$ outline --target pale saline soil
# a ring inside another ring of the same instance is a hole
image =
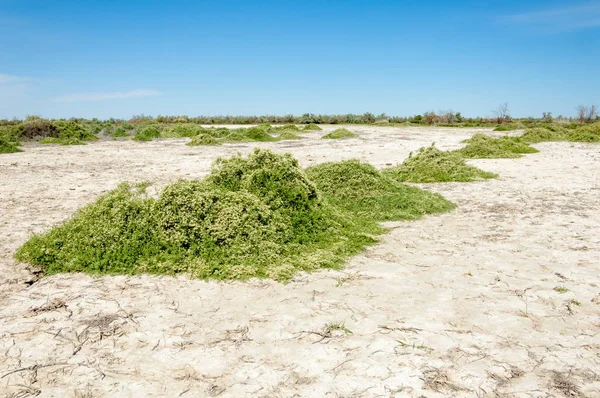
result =
[[[461,140],[486,129],[412,128],[346,126],[361,137],[347,140],[319,140],[335,126],[326,126],[324,132],[310,132],[299,142],[230,144],[219,147],[188,147],[185,139],[158,140],[150,143],[105,140],[82,146],[48,146],[32,143],[24,145],[25,152],[0,156],[0,391],[7,397],[245,397],[600,397],[600,144],[543,143],[535,146],[542,152],[517,159],[479,160],[470,163],[500,175],[499,179],[473,183],[422,184],[423,188],[443,194],[459,206],[455,211],[410,222],[387,223],[391,230],[378,244],[350,260],[344,270],[299,274],[289,285],[266,280],[233,283],[150,276],[93,277],[81,274],[65,274],[37,279],[24,264],[18,264],[11,256],[33,233],[44,232],[122,181],[153,180],[155,190],[179,178],[198,178],[207,174],[213,159],[258,147],[293,153],[303,166],[355,157],[381,167],[401,162],[410,152],[433,142],[441,149],[459,148]],[[331,323],[343,324],[346,330],[327,330]]]

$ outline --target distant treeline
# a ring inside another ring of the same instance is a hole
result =
[[[68,120],[81,124],[89,124],[104,123],[117,124],[126,123],[134,125],[141,124],[167,124],[188,123],[208,125],[228,124],[233,125],[261,124],[265,123],[274,124],[373,124],[431,125],[465,127],[489,127],[507,123],[521,123],[525,125],[542,121],[546,123],[559,122],[559,123],[592,122],[599,119],[595,113],[584,119],[580,117],[576,118],[553,117],[551,113],[545,113],[539,118],[512,118],[505,108],[503,112],[495,112],[497,117],[487,118],[479,117],[473,118],[463,117],[460,112],[445,111],[433,112],[427,112],[409,117],[389,116],[384,113],[377,115],[371,113],[357,114],[326,115],[306,113],[300,116],[290,115],[278,116],[274,115],[256,116],[199,116],[195,117],[183,116],[158,116],[136,115],[129,119],[118,119],[112,118],[103,120],[97,119],[72,118]],[[28,120],[41,118],[33,115],[23,120],[0,120],[0,125],[16,125]]]

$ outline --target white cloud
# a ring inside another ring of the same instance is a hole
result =
[[[79,102],[98,101],[118,99],[124,99],[144,97],[155,96],[159,96],[163,94],[157,90],[141,89],[130,90],[132,91],[120,92],[93,92],[69,94],[55,98],[56,102]]]
[[[0,73],[0,84],[16,83],[20,83],[28,80],[27,78],[5,74]]]
[[[567,7],[559,8],[554,8],[525,13],[521,13],[504,16],[500,19],[504,22],[542,27],[557,30],[573,30],[600,26],[600,1],[595,1]]]

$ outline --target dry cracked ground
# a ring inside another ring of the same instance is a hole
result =
[[[600,146],[593,144],[546,143],[535,145],[542,152],[517,159],[479,160],[471,163],[500,175],[499,179],[475,183],[423,184],[424,189],[439,192],[459,205],[455,211],[411,222],[389,223],[390,232],[376,245],[349,261],[345,270],[302,274],[286,285],[266,280],[228,283],[165,277],[93,277],[81,274],[59,275],[38,279],[11,256],[30,235],[49,228],[122,181],[152,180],[157,189],[174,179],[204,176],[215,157],[250,151],[255,145],[293,154],[305,165],[356,157],[380,167],[401,162],[411,151],[434,142],[442,149],[458,148],[461,140],[481,130],[350,126],[361,138],[339,141],[320,140],[321,132],[310,133],[300,142],[228,145],[216,148],[184,146],[186,140],[166,140],[147,143],[106,141],[71,147],[26,144],[25,152],[0,156],[0,392],[7,397],[178,397],[600,397]]]

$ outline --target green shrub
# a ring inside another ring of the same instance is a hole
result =
[[[448,210],[452,206],[440,196],[405,187],[384,178],[371,168],[353,162],[336,169],[335,164],[310,171],[325,191],[322,195],[291,155],[277,155],[270,151],[256,150],[247,157],[237,156],[216,161],[209,176],[203,180],[180,181],[166,187],[155,200],[145,194],[145,185],[123,184],[77,212],[74,216],[45,233],[34,236],[16,252],[17,259],[41,266],[46,274],[65,272],[84,272],[100,274],[170,274],[187,273],[196,278],[245,279],[252,277],[266,277],[286,281],[299,270],[309,271],[321,268],[339,267],[345,259],[375,242],[374,235],[384,232],[375,220],[392,218],[411,219],[428,212]],[[339,175],[346,176],[346,167],[364,169],[364,173],[356,172],[355,176],[367,175],[363,182],[372,184],[361,187],[382,210],[382,215],[372,209],[355,215],[352,210],[374,206],[354,192],[357,182],[347,178],[342,182]],[[328,180],[326,167],[330,167],[333,175]]]
[[[272,129],[276,131],[283,131],[283,130],[299,132],[302,131],[299,127],[294,124],[286,124],[286,125],[274,127]]]
[[[339,128],[327,134],[322,137],[324,139],[338,139],[351,138],[358,137],[358,134],[352,132],[344,128]]]
[[[113,138],[117,138],[128,137],[129,135],[125,129],[124,127],[119,126],[113,131],[111,135]]]
[[[443,212],[451,209],[455,206],[446,200],[442,196],[400,183],[380,173],[376,168],[369,164],[362,163],[358,160],[349,160],[340,162],[330,162],[310,167],[306,171],[308,177],[316,183],[318,189],[335,205],[360,216],[379,221],[392,220],[411,220],[426,214]]]
[[[242,134],[246,137],[251,141],[266,142],[275,141],[276,139],[271,135],[263,128],[257,127],[251,127],[246,129],[242,129]]]
[[[322,129],[319,125],[312,123],[305,125],[303,129],[305,131],[321,131]]]
[[[453,152],[441,151],[433,145],[432,146],[419,149],[416,155],[411,154],[402,164],[389,168],[383,170],[383,174],[398,181],[405,182],[421,183],[440,182],[448,182],[452,181],[465,182],[475,181],[497,177],[497,174],[486,172],[473,166],[466,164],[464,159],[459,152]]]
[[[65,143],[69,142],[82,141],[94,140],[98,138],[90,131],[83,126],[75,122],[71,121],[55,121],[53,123],[57,130],[58,134],[57,138]]]
[[[221,143],[215,138],[209,135],[205,134],[201,134],[196,136],[192,137],[191,141],[186,145],[191,146],[211,146],[220,145]]]
[[[468,145],[458,151],[464,158],[517,158],[528,153],[536,153],[539,151],[532,147],[527,143],[516,137],[504,137],[496,138],[478,133],[471,138],[464,141]]]
[[[146,127],[141,127],[137,132],[137,133],[133,138],[133,140],[140,141],[151,141],[155,138],[161,137],[160,136],[160,132],[157,127],[153,126],[144,126]]]
[[[45,119],[39,118],[34,117],[27,120],[16,126],[15,125],[16,133],[17,137],[27,139],[34,139],[50,137],[54,137],[58,138],[59,134],[57,126],[51,121]]]
[[[278,140],[298,140],[302,139],[295,131],[291,130],[282,130],[277,137]]]
[[[536,143],[550,141],[565,141],[567,138],[566,131],[559,129],[553,129],[557,131],[554,131],[544,127],[535,127],[533,128],[527,129],[521,138],[524,142],[532,143]]]
[[[176,125],[172,127],[165,129],[161,132],[161,137],[166,138],[184,138],[189,137],[189,138],[197,136],[200,134],[204,134],[205,130],[203,127],[197,125],[191,124],[182,124],[180,125]]]
[[[494,128],[494,131],[512,131],[526,128],[523,124],[519,123],[504,123],[506,124],[501,124]]]
[[[11,139],[8,135],[2,135],[0,132],[0,154],[22,152],[22,150],[18,148],[19,143],[15,140]]]
[[[589,125],[578,127],[574,130],[568,132],[567,137],[568,141],[573,142],[600,142],[600,122]]]

